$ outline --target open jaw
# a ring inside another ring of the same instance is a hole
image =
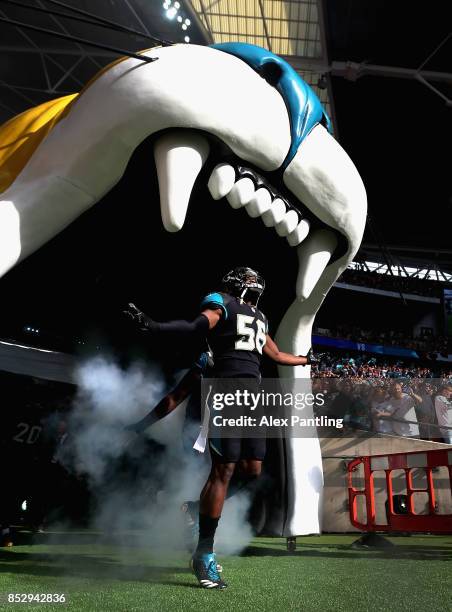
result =
[[[292,283],[296,298],[295,303],[301,314],[305,303],[309,304],[316,287],[329,268],[345,257],[349,250],[348,237],[325,215],[330,224],[322,220],[292,192],[285,186],[283,172],[267,172],[242,160],[231,152],[225,144],[209,137],[206,133],[179,130],[158,135],[153,147],[158,177],[161,212],[164,227],[169,232],[179,232],[190,220],[190,212],[197,204],[191,196],[195,181],[206,183],[211,199],[222,200],[234,210],[243,209],[256,224],[262,224],[268,228],[264,244],[256,244],[257,249],[273,248],[275,236],[283,242],[292,257],[298,257],[298,274],[291,278],[286,276],[286,283]],[[275,255],[275,270],[270,277],[285,270],[286,255],[280,262]],[[234,244],[230,248],[231,266],[234,262]],[[218,204],[213,208],[210,202],[208,212],[218,212]],[[303,349],[295,346],[291,349],[299,353]],[[243,224],[243,216],[236,221]],[[323,127],[318,126],[318,130],[325,132]],[[324,298],[316,294],[317,300]],[[269,282],[270,291],[273,283]],[[215,215],[212,221],[215,226]]]
[[[275,339],[282,350],[305,355],[311,344],[312,324],[326,294],[359,247],[366,219],[366,194],[355,165],[320,120],[314,123],[294,148],[293,125],[285,98],[266,78],[240,58],[217,49],[187,45],[176,45],[145,52],[158,60],[147,64],[135,59],[125,59],[101,73],[54,122],[39,144],[20,165],[21,153],[16,151],[6,163],[6,176],[13,176],[0,195],[0,276],[41,247],[106,196],[120,180],[134,151],[143,141],[152,140],[158,178],[163,226],[169,233],[183,233],[197,207],[192,195],[203,181],[215,201],[225,198],[233,209],[240,209],[254,227],[266,230],[265,247],[277,237],[298,262],[297,278],[277,279],[292,285],[291,302],[279,325]],[[321,474],[315,457],[320,456],[318,446],[308,449],[309,440],[292,440],[287,444],[287,470],[292,476],[285,535],[318,531],[317,511]],[[281,368],[281,377],[297,378],[309,377],[309,367]],[[204,220],[209,229],[221,235],[214,213]],[[303,457],[317,465],[299,469]],[[275,273],[288,276],[275,258]],[[124,215],[137,213],[124,201]],[[21,135],[11,130],[11,143],[17,143]],[[230,266],[255,262],[233,260]],[[149,206],[146,199],[140,206]]]

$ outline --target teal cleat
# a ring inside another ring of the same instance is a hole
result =
[[[218,568],[215,553],[206,553],[202,554],[197,554],[192,557],[192,566],[194,573],[197,578],[201,588],[214,589],[212,588],[223,589],[227,587],[227,583],[223,581],[218,571]]]

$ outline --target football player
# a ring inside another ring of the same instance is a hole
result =
[[[268,323],[266,317],[258,308],[258,302],[265,288],[265,281],[259,273],[249,267],[238,267],[227,273],[222,280],[221,291],[208,294],[202,301],[200,315],[193,321],[155,322],[131,304],[128,313],[138,321],[141,329],[158,334],[168,334],[189,339],[206,339],[213,353],[214,363],[210,376],[217,379],[226,378],[261,380],[260,363],[263,354],[278,364],[294,366],[311,364],[311,355],[299,356],[280,351],[268,332]],[[260,475],[266,448],[266,438],[223,438],[208,440],[212,463],[210,473],[200,495],[199,518],[199,541],[192,560],[193,571],[202,587],[224,589],[227,585],[218,572],[218,564],[213,550],[215,534],[231,479],[238,464],[242,473],[251,481]]]

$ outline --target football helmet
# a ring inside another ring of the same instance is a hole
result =
[[[222,281],[223,288],[230,294],[244,301],[250,302],[256,307],[260,297],[265,289],[265,281],[261,275],[256,271],[248,267],[238,267],[228,272],[223,278]]]

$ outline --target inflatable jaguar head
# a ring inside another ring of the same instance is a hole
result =
[[[245,209],[255,224],[263,224],[298,254],[298,275],[285,281],[294,285],[296,297],[280,323],[277,339],[282,349],[303,355],[310,346],[313,319],[330,287],[355,254],[362,238],[366,214],[366,196],[362,181],[351,160],[331,134],[329,121],[314,93],[285,61],[259,47],[238,43],[207,47],[191,45],[164,46],[143,52],[143,61],[125,57],[101,71],[80,93],[51,101],[12,119],[0,129],[0,276],[28,257],[105,196],[121,178],[136,147],[151,135],[159,186],[162,223],[167,232],[178,232],[189,220],[196,202],[190,203],[193,187],[200,173],[208,167],[207,186],[213,200],[223,200],[216,205]],[[307,368],[291,369],[294,377],[305,375]]]

